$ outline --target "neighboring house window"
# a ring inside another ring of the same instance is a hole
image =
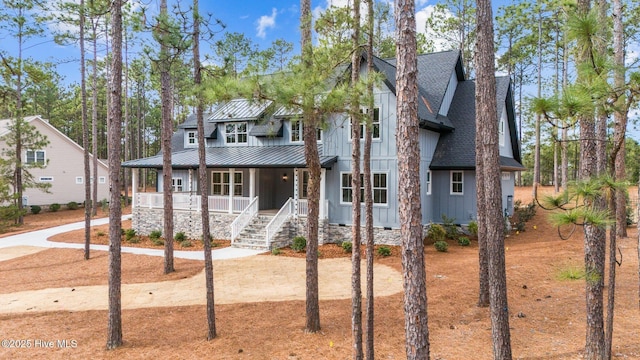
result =
[[[464,180],[463,171],[451,171],[450,176],[451,181],[450,194],[455,195],[462,195],[463,193],[463,188]]]
[[[501,175],[503,181],[509,181],[511,178],[511,173],[509,172],[502,172]]]
[[[43,150],[27,150],[26,153],[26,163],[29,164],[39,164],[44,165],[46,160],[45,155],[45,151]]]
[[[388,190],[387,173],[372,173],[372,180],[373,200],[374,204],[388,204]],[[341,185],[342,203],[351,203],[353,198],[352,177],[352,173],[341,173]],[[364,201],[364,175],[361,173],[361,184],[360,195],[361,201]]]
[[[197,131],[189,130],[191,131],[186,131],[185,136],[186,141],[185,142],[185,146],[196,146],[197,144]]]
[[[374,108],[373,118],[372,125],[372,139],[380,139],[380,108]],[[361,126],[360,139],[364,139],[366,129],[364,122]],[[369,113],[369,109],[360,110],[363,113]],[[351,139],[351,130],[349,127],[349,139]]]
[[[183,182],[182,178],[172,178],[172,186],[173,192],[182,192],[183,190]]]
[[[82,184],[84,183],[83,178],[84,177],[76,177],[75,179],[75,183],[78,184]]]
[[[505,144],[505,122],[503,118],[501,118],[499,124],[499,144],[500,146],[504,146]]]
[[[429,195],[431,194],[431,172],[429,169],[426,174],[426,194]]]
[[[50,176],[41,176],[40,178],[39,176],[39,181],[42,182],[53,182],[54,180],[54,178]]]
[[[290,141],[293,142],[300,142],[304,141],[304,126],[302,121],[298,120],[299,121],[291,121],[291,137]],[[317,129],[317,133],[316,135],[318,143],[322,141],[322,131],[321,129]]]
[[[212,195],[229,195],[230,181],[230,172],[212,172]],[[242,176],[243,172],[234,172],[234,196],[242,196],[243,190]]]
[[[247,143],[247,122],[243,123],[227,123],[225,127],[226,137],[226,143],[230,144],[235,143]]]
[[[99,184],[105,184],[106,182],[106,177],[102,176],[100,176],[99,179]]]

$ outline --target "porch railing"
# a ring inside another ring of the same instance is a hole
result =
[[[199,194],[187,193],[173,193],[173,207],[177,210],[185,210],[200,211],[201,207],[200,205],[201,197]],[[163,193],[136,193],[136,206],[147,208],[163,208]],[[216,212],[229,212],[230,196],[208,196],[209,210]],[[233,213],[240,213],[248,207],[251,200],[249,197],[233,197],[232,205]]]
[[[231,242],[233,243],[242,230],[248,225],[257,214],[259,209],[259,204],[258,197],[255,197],[248,205],[238,216],[231,224]]]
[[[298,202],[298,208],[297,215],[300,216],[304,217],[308,216],[309,210],[308,204],[308,200],[306,199],[299,199]],[[321,200],[320,202],[320,206],[325,208],[323,209],[326,218],[327,217],[328,211],[328,201],[326,200]]]
[[[266,245],[268,249],[270,247],[270,243],[273,237],[278,231],[282,226],[287,219],[294,213],[294,206],[293,199],[289,198],[279,211],[268,224],[265,229]]]

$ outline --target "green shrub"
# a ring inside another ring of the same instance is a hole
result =
[[[456,218],[450,218],[443,214],[442,213],[443,226],[445,230],[446,234],[446,237],[450,239],[457,239],[459,235],[459,231],[458,227],[455,223]]]
[[[129,243],[137,244],[138,243],[141,241],[139,236],[134,236],[126,240]]]
[[[305,238],[301,236],[297,236],[292,240],[292,244],[291,246],[292,250],[296,251],[297,252],[301,252],[305,251],[306,247],[306,240]]]
[[[379,246],[377,250],[377,254],[383,257],[386,257],[391,255],[391,248],[390,248],[387,246]]]
[[[446,241],[440,240],[442,241],[436,241],[434,244],[435,249],[439,252],[447,252],[448,250],[448,244]]]
[[[36,214],[40,213],[42,209],[41,208],[41,207],[37,205],[33,205],[32,207],[31,205],[31,212],[32,214]]]
[[[469,238],[465,237],[459,237],[457,241],[460,246],[468,246],[470,245],[470,241]]]
[[[441,241],[445,239],[446,232],[442,226],[438,224],[431,224],[427,233],[427,237],[433,242]]]
[[[345,252],[350,253],[352,252],[352,243],[348,241],[343,241],[341,245],[342,248]]]
[[[176,241],[180,243],[186,240],[187,239],[185,234],[183,233],[185,232],[179,232],[175,234],[174,239]]]
[[[49,206],[49,210],[52,212],[57,212],[60,208],[61,207],[60,204],[56,203],[54,203]]]
[[[278,248],[274,248],[273,250],[272,248],[271,254],[275,256],[279,255],[283,252]]]
[[[193,245],[191,241],[186,239],[180,242],[182,247],[192,247]]]
[[[218,247],[219,245],[218,243],[214,242],[213,238],[210,242],[212,248]]]
[[[152,238],[151,240],[154,245],[156,245],[160,246],[164,245],[164,240],[160,238]]]
[[[107,199],[105,198],[100,201],[100,206],[103,212],[107,212],[109,204]]]
[[[70,210],[74,210],[78,209],[79,206],[77,202],[72,201],[67,204],[67,208]]]
[[[101,231],[97,231],[96,235],[99,237],[105,236],[106,234],[105,232]]]
[[[149,238],[152,240],[156,240],[159,239],[162,235],[162,231],[160,230],[154,230],[149,234]]]
[[[125,239],[126,241],[131,242],[131,241],[136,235],[136,231],[133,229],[127,229],[124,231]]]
[[[474,236],[477,236],[478,232],[478,226],[477,222],[473,221],[470,221],[467,227],[469,232]]]

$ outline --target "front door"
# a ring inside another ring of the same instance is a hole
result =
[[[292,168],[261,168],[258,172],[257,190],[256,193],[259,197],[259,209],[263,210],[280,209],[286,202],[289,198],[293,198],[294,194],[293,190],[294,186],[294,173]]]

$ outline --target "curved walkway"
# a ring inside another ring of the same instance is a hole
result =
[[[270,301],[304,300],[306,286],[305,275],[306,259],[271,256],[254,256],[261,251],[229,248],[213,249],[215,292],[216,304],[225,304]],[[50,311],[79,311],[107,309],[108,290],[106,285],[55,288],[0,294],[0,313],[16,313]],[[180,280],[122,285],[122,309],[154,307],[201,305],[206,304],[204,271],[192,277]],[[6,254],[4,258],[0,255],[0,261],[38,251],[47,248],[83,248],[83,244],[51,242],[46,239],[53,235],[83,228],[83,222],[0,238],[0,254]],[[321,259],[319,263],[319,295],[321,300],[346,299],[351,298],[351,261],[347,258]],[[402,278],[400,273],[388,266],[376,264],[374,268],[374,280],[375,296],[388,296],[402,291]],[[163,250],[123,247],[121,251],[140,255],[163,256]],[[175,251],[174,256],[189,259],[203,259],[203,252]],[[91,245],[92,249],[108,251],[108,245]],[[108,224],[108,219],[95,219],[91,225]]]

